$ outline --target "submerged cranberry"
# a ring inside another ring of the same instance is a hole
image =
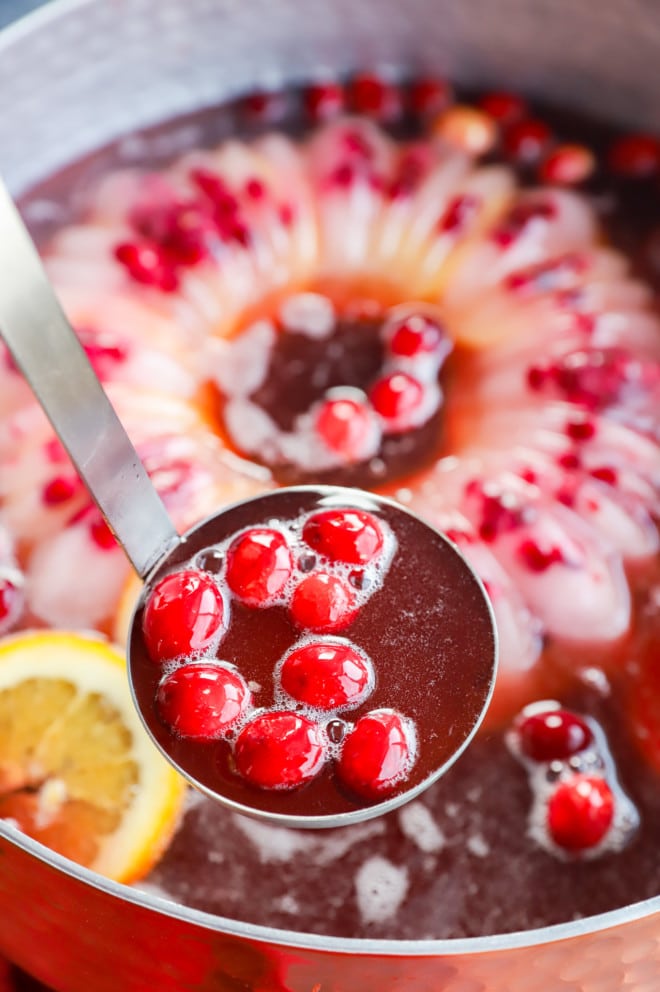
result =
[[[345,104],[345,95],[343,87],[335,82],[329,81],[310,85],[305,91],[303,97],[304,105],[308,116],[315,122],[327,121],[341,113]]]
[[[280,681],[285,692],[294,699],[319,709],[329,710],[356,704],[362,700],[372,681],[371,667],[360,653],[350,644],[317,641],[305,645],[292,651],[285,659],[280,670]]]
[[[648,178],[660,172],[660,141],[652,136],[644,134],[635,134],[621,138],[613,144],[609,150],[607,160],[610,170],[621,177],[630,178]]]
[[[215,738],[224,735],[245,711],[250,701],[250,691],[239,673],[221,665],[204,662],[194,662],[176,669],[164,677],[157,690],[156,703],[160,717],[177,735],[201,739]]]
[[[410,87],[408,97],[409,104],[412,112],[421,117],[431,116],[442,111],[451,103],[453,96],[452,88],[447,80],[437,77],[423,77],[413,82]]]
[[[325,751],[319,728],[312,721],[297,713],[285,711],[274,711],[261,714],[245,726],[238,735],[234,751],[234,759],[238,773],[254,786],[266,789],[291,789],[302,785],[314,778],[321,770],[325,761]]]
[[[529,165],[538,161],[547,150],[552,140],[552,132],[550,128],[544,121],[532,118],[527,118],[511,125],[506,131],[503,138],[503,146],[505,153],[509,158],[522,165]]]
[[[337,768],[337,773],[342,782],[357,795],[369,800],[385,799],[407,775],[415,756],[415,737],[412,725],[396,711],[389,709],[373,710],[361,717],[344,742]]]
[[[608,783],[603,778],[579,774],[559,784],[550,798],[547,811],[547,827],[552,840],[560,847],[569,852],[577,853],[596,846],[605,838],[614,818],[614,796]]]
[[[355,509],[332,509],[313,514],[306,522],[303,529],[303,538],[315,551],[331,560],[363,565],[373,560],[382,551],[383,541],[383,533],[377,518],[368,512]]]
[[[195,654],[209,648],[223,631],[225,623],[225,606],[218,586],[210,575],[193,569],[185,569],[166,576],[157,583],[147,599],[143,617],[143,633],[147,651],[152,661],[159,662],[185,655]]]
[[[349,87],[349,100],[351,108],[354,112],[367,115],[381,122],[390,122],[400,115],[402,106],[401,95],[398,87],[375,74],[363,74],[354,77]]]
[[[351,622],[355,613],[355,595],[353,589],[341,578],[325,572],[316,572],[302,579],[294,591],[290,607],[292,619],[300,629],[321,632],[331,632],[341,630]]]
[[[553,709],[527,716],[517,727],[517,732],[521,751],[526,757],[538,762],[551,762],[555,760],[564,760],[588,747],[593,742],[593,734],[587,723],[579,716],[567,710]]]
[[[485,94],[479,101],[479,107],[497,121],[500,125],[507,126],[523,118],[527,112],[527,106],[525,102],[518,94],[502,91],[496,91]]]
[[[280,531],[270,528],[253,528],[233,540],[228,550],[226,580],[233,593],[245,603],[255,606],[269,605],[281,592],[292,574],[293,566],[292,556],[285,537]]]

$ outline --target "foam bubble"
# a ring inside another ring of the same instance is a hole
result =
[[[408,870],[404,867],[398,867],[388,860],[380,856],[374,856],[363,863],[356,873],[355,880],[356,897],[359,913],[364,923],[381,923],[395,917],[408,891],[409,879]]]

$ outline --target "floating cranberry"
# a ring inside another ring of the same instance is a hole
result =
[[[318,726],[306,717],[287,711],[275,711],[260,714],[243,728],[237,738],[234,751],[234,758],[238,773],[253,785],[264,789],[287,790],[303,785],[318,774],[325,762],[325,750]]]
[[[355,615],[355,594],[349,585],[339,577],[323,572],[315,572],[302,579],[294,591],[290,607],[293,620],[300,629],[321,632],[331,632],[341,630],[349,624]]]
[[[278,530],[267,528],[253,528],[235,538],[228,550],[226,578],[227,583],[234,594],[245,603],[252,606],[267,606],[280,594],[292,574],[293,566],[292,555],[284,535]]]
[[[388,426],[396,425],[400,429],[406,429],[413,425],[415,419],[414,415],[421,405],[424,398],[424,390],[422,385],[417,379],[405,372],[398,371],[387,375],[378,380],[371,388],[369,395],[373,408],[385,420],[391,422]]]
[[[363,565],[373,560],[382,551],[383,541],[383,532],[378,520],[369,512],[357,509],[330,509],[313,514],[306,522],[303,529],[303,538],[309,546],[332,561]]]
[[[361,717],[345,740],[337,766],[337,772],[340,779],[351,791],[368,800],[384,799],[406,777],[415,759],[415,734],[411,722],[392,709],[381,709],[372,711]]]
[[[364,74],[354,77],[349,87],[349,102],[352,110],[357,113],[372,117],[380,122],[385,123],[395,120],[400,115],[402,107],[401,94],[397,86],[374,74]]]
[[[549,153],[542,163],[539,169],[539,179],[543,182],[567,186],[573,186],[584,182],[594,173],[596,162],[594,154],[585,146],[576,144],[566,144],[559,146]]]
[[[610,170],[623,178],[640,179],[652,177],[660,171],[660,140],[646,134],[635,134],[621,138],[613,144],[609,150],[607,159]]]
[[[20,580],[6,576],[0,576],[0,634],[4,634],[12,628],[17,621],[23,609],[24,597]]]
[[[345,95],[343,87],[335,82],[330,81],[311,85],[305,90],[303,99],[306,112],[310,119],[315,122],[327,121],[341,113],[345,105]]]
[[[525,102],[519,95],[502,91],[495,91],[484,95],[479,101],[478,106],[501,125],[506,126],[522,119],[527,114],[527,106]]]
[[[116,246],[114,254],[118,262],[125,268],[132,279],[141,284],[169,293],[175,292],[179,286],[179,280],[174,266],[164,250],[157,245],[146,242],[125,242]]]
[[[222,737],[236,722],[245,711],[250,701],[250,691],[239,673],[221,665],[201,662],[183,665],[164,677],[157,690],[156,702],[160,718],[179,736],[206,739]]]
[[[449,340],[446,331],[438,321],[421,314],[416,314],[400,319],[386,328],[389,338],[389,350],[394,356],[415,358],[421,355],[437,353],[441,350],[448,350]]]
[[[280,681],[285,692],[294,699],[320,709],[330,710],[360,703],[374,679],[370,664],[352,645],[318,641],[307,644],[294,650],[285,658],[280,671]]]
[[[348,463],[360,461],[371,452],[369,443],[374,431],[374,420],[370,409],[366,402],[346,397],[328,398],[319,406],[315,421],[315,429],[327,447]]]
[[[158,662],[203,651],[212,646],[224,629],[225,621],[225,606],[219,589],[211,576],[203,572],[191,569],[185,569],[166,576],[157,583],[147,599],[142,622],[145,645],[151,660]]]
[[[614,796],[608,783],[602,778],[580,774],[560,783],[550,798],[547,811],[547,827],[552,840],[560,847],[569,852],[577,853],[596,846],[602,841],[610,828],[614,815]]]
[[[508,126],[503,137],[503,145],[505,153],[510,159],[522,165],[529,165],[538,162],[547,150],[552,140],[552,131],[544,121],[532,118],[528,118]]]
[[[80,491],[82,484],[79,478],[74,475],[64,475],[55,477],[43,487],[42,498],[45,505],[50,506],[55,506],[69,501],[76,493]]]
[[[521,751],[527,757],[537,762],[551,762],[557,760],[563,761],[588,747],[593,742],[593,734],[587,723],[579,716],[567,710],[554,709],[531,714],[521,721],[517,728],[517,732]]]
[[[440,115],[433,125],[433,133],[451,145],[460,149],[469,155],[476,157],[487,154],[495,145],[497,138],[497,128],[495,123],[489,115],[475,108],[465,105],[457,105],[450,108]]]
[[[439,113],[447,108],[451,102],[453,97],[452,87],[447,80],[437,77],[424,77],[418,79],[411,84],[408,96],[409,105],[412,112],[420,117],[428,117]]]

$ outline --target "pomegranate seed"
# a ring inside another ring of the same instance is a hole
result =
[[[516,94],[500,91],[496,91],[484,95],[479,101],[478,106],[502,126],[507,126],[522,119],[527,114],[527,106],[524,100]]]
[[[581,467],[581,460],[575,452],[569,451],[561,454],[557,459],[557,463],[563,468],[570,471],[580,469]]]
[[[164,251],[159,246],[149,243],[125,242],[117,246],[114,253],[117,260],[125,268],[132,279],[141,284],[155,288],[168,293],[174,292],[178,289],[179,281],[174,267]]]
[[[343,111],[345,104],[345,94],[342,86],[335,82],[328,82],[312,84],[305,91],[303,98],[305,109],[308,116],[313,122],[323,122],[337,116]]]
[[[422,384],[406,372],[395,372],[381,378],[372,386],[369,395],[372,405],[378,414],[386,420],[397,422],[401,428],[411,426],[409,415],[415,412],[420,406],[424,397],[424,390]]]
[[[372,514],[362,510],[352,509],[332,509],[313,514],[305,523],[302,536],[306,543],[318,553],[333,561],[364,565],[371,561],[381,552],[383,544],[383,534],[378,520]]]
[[[423,145],[413,145],[405,150],[400,157],[395,176],[386,189],[387,194],[392,200],[411,195],[417,190],[421,182],[428,172],[429,167],[428,148]]]
[[[450,108],[440,115],[433,125],[433,134],[475,158],[490,152],[497,141],[497,128],[492,118],[478,109],[465,105],[457,105]]]
[[[389,336],[389,349],[393,355],[404,357],[417,357],[424,354],[431,354],[445,348],[450,343],[445,330],[437,321],[420,314],[416,314],[397,321],[387,326],[387,332]]]
[[[210,575],[193,569],[185,569],[166,576],[157,583],[147,599],[142,622],[145,645],[150,657],[155,663],[200,652],[211,647],[224,630],[225,620],[225,606],[219,589]]]
[[[556,218],[557,210],[555,203],[547,199],[532,201],[523,201],[515,204],[501,223],[493,229],[491,236],[496,243],[502,248],[508,248],[523,234],[531,223],[541,221],[549,221]],[[509,289],[518,289],[529,284],[527,275],[522,281],[518,275],[511,277],[507,284]]]
[[[373,682],[373,672],[364,657],[348,644],[314,642],[294,650],[285,658],[280,671],[281,687],[295,700],[323,710],[330,710],[349,705],[353,706],[363,700]]]
[[[601,842],[607,833],[612,823],[614,815],[614,798],[611,788],[605,780],[596,776],[576,775],[570,779],[559,784],[549,800],[547,814],[547,825],[552,840],[560,847],[571,852],[579,852],[595,846]]]
[[[622,177],[637,179],[652,177],[660,171],[660,141],[652,136],[643,134],[634,134],[622,138],[615,142],[609,150],[608,157],[608,164],[611,171]]]
[[[329,449],[339,455],[343,456],[343,460],[348,463],[360,461],[366,456],[369,439],[373,436],[374,426],[372,413],[368,405],[364,402],[348,398],[327,399],[321,404],[316,415],[315,430]]]
[[[603,466],[592,469],[590,472],[593,478],[606,484],[612,486],[616,486],[618,481],[618,474],[615,468],[608,466]]]
[[[234,757],[238,773],[253,785],[266,789],[293,789],[313,779],[322,768],[325,761],[325,752],[319,728],[310,720],[296,713],[285,711],[275,711],[261,714],[245,726],[238,735],[235,746]]]
[[[245,185],[245,194],[251,199],[257,201],[263,199],[266,194],[266,187],[263,181],[255,177],[248,179]]]
[[[517,529],[526,523],[532,522],[533,512],[531,507],[523,505],[517,495],[506,490],[501,490],[493,485],[484,485],[479,479],[475,479],[465,485],[465,493],[468,498],[477,500],[480,519],[478,529],[480,537],[487,542],[492,542],[500,535]]]
[[[574,289],[577,281],[589,268],[589,259],[584,253],[570,252],[553,259],[515,271],[505,279],[504,284],[507,290],[518,293],[555,293],[564,292]],[[522,230],[525,224],[536,217],[551,219],[555,216],[554,207],[549,204],[533,206],[531,213],[523,208],[528,205],[519,204],[510,215],[506,223],[500,230],[502,238],[510,237],[516,233],[515,229]]]
[[[453,93],[451,86],[446,80],[436,77],[427,77],[416,80],[411,84],[408,96],[409,106],[413,113],[421,117],[428,117],[439,113],[447,108],[452,101]]]
[[[354,77],[349,87],[349,100],[351,108],[354,112],[369,116],[383,123],[390,122],[399,117],[402,109],[401,95],[398,87],[373,74],[364,74]]]
[[[555,546],[548,548],[542,548],[535,540],[529,539],[522,542],[517,549],[518,556],[524,565],[531,571],[538,573],[545,572],[551,565],[559,563],[563,563],[565,559],[561,549]]]
[[[353,620],[356,610],[354,592],[348,584],[336,576],[323,572],[316,572],[302,579],[294,591],[290,607],[292,619],[300,629],[322,632],[331,632],[343,629]]]
[[[17,621],[21,614],[23,607],[24,597],[21,585],[18,580],[4,576],[0,578],[0,634],[4,634],[8,632]]]
[[[228,548],[227,561],[226,581],[233,593],[242,601],[252,606],[264,607],[270,604],[281,592],[291,576],[293,568],[292,556],[284,535],[278,530],[267,528],[254,528],[238,536]]]
[[[179,736],[206,739],[223,736],[245,711],[250,701],[250,691],[239,673],[220,665],[205,663],[190,663],[176,669],[164,677],[157,690],[156,702],[160,717]]]
[[[506,155],[512,160],[522,165],[530,165],[536,163],[546,152],[552,140],[552,132],[548,125],[539,119],[528,118],[513,124],[506,129],[503,139],[503,145]]]
[[[42,499],[45,504],[49,506],[53,506],[61,504],[71,499],[81,488],[82,484],[79,478],[73,474],[66,476],[57,476],[44,486],[42,494]]]
[[[520,748],[524,755],[536,762],[551,762],[557,760],[565,760],[588,747],[593,742],[593,735],[589,726],[581,717],[567,710],[555,709],[532,714],[522,720],[517,729]]]
[[[577,185],[584,182],[593,174],[596,164],[596,159],[592,152],[585,146],[576,144],[565,144],[554,149],[545,159],[539,169],[539,179],[544,182],[568,186]]]
[[[344,742],[337,767],[337,773],[344,784],[358,795],[367,799],[381,799],[394,790],[398,783],[407,776],[415,757],[415,737],[412,724],[391,708],[372,711],[361,717]]]
[[[133,216],[133,223],[139,234],[149,242],[157,244],[172,263],[187,266],[193,266],[209,256],[207,241],[208,236],[213,233],[213,224],[211,216],[195,201],[190,202],[170,203],[139,212]]]

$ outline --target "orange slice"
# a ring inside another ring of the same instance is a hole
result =
[[[96,636],[52,631],[19,634],[0,641],[0,815],[40,842],[79,863],[118,881],[129,882],[145,876],[164,850],[177,825],[187,786],[158,752],[143,729],[130,697],[123,652]]]

